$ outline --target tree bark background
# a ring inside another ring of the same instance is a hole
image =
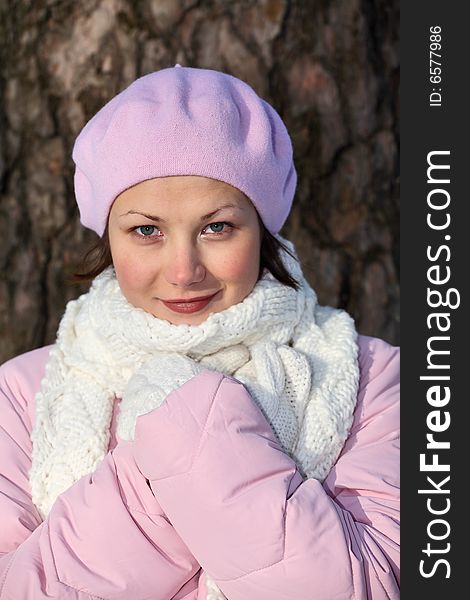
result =
[[[53,342],[66,302],[88,289],[65,283],[96,235],[81,227],[74,199],[72,149],[76,135],[100,107],[139,76],[174,64],[223,70],[246,81],[280,113],[292,137],[299,180],[293,209],[281,233],[294,241],[306,275],[322,303],[345,308],[355,318],[358,331],[399,343],[399,249],[398,152],[398,0],[245,0],[230,2],[219,0],[23,0],[0,2],[0,362],[20,353]]]

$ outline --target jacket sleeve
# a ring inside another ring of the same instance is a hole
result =
[[[33,361],[22,358],[7,362],[0,369],[0,596],[3,600],[55,598],[77,600],[92,599],[178,600],[196,597],[200,567],[168,521],[135,464],[131,442],[122,442],[112,451],[107,454],[94,473],[81,479],[57,498],[47,518],[43,522],[32,501],[28,475],[31,464],[31,415],[28,404],[31,400],[31,375],[24,370],[36,368]]]
[[[379,340],[364,337],[361,342],[361,385],[352,430],[341,455],[324,483],[302,479],[293,461],[278,444],[268,423],[243,386],[234,379],[206,370],[169,395],[160,408],[138,418],[135,449],[137,464],[149,479],[157,499],[175,528],[206,572],[211,575],[229,600],[257,599],[310,600],[398,598],[399,468],[398,443],[398,390],[399,350]]]

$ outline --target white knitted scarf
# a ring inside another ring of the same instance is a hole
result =
[[[40,392],[36,395],[36,419],[32,434],[33,449],[30,476],[33,501],[43,516],[47,515],[56,497],[83,476],[93,471],[108,451],[114,400],[123,396],[130,378],[159,353],[180,353],[208,367],[234,377],[244,384],[269,422],[283,447],[295,461],[304,477],[323,480],[334,464],[347,438],[357,398],[359,375],[355,326],[349,315],[341,310],[317,305],[316,295],[305,279],[297,260],[282,251],[282,259],[288,270],[300,284],[299,291],[282,284],[266,270],[251,292],[243,301],[220,312],[211,314],[201,325],[174,325],[131,305],[122,294],[111,266],[96,278],[88,292],[68,303],[58,331],[57,341],[51,350]],[[131,437],[138,414],[127,408],[119,414],[117,432],[123,437]],[[208,600],[224,598],[213,581],[207,576]],[[295,254],[293,244],[278,236],[281,241]]]

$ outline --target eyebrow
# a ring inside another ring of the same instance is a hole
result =
[[[213,211],[210,212],[200,217],[201,222],[209,219],[219,212],[225,209],[230,208],[234,208],[242,211],[245,210],[241,207],[230,203],[222,206]],[[135,214],[143,216],[147,218],[156,222],[165,223],[164,219],[155,215],[151,215],[147,213],[142,212],[131,209],[125,213],[121,214],[120,217],[126,216],[131,214]]]

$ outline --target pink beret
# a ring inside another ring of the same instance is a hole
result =
[[[85,126],[76,139],[72,154],[76,167],[74,181],[76,197],[83,225],[103,235],[112,202],[121,192],[142,181],[158,177],[184,175],[204,176],[225,182],[241,190],[253,203],[267,229],[272,233],[278,233],[289,214],[298,178],[293,162],[292,144],[286,128],[278,113],[247,84],[232,76],[218,71],[177,66],[142,76],[107,103]]]

